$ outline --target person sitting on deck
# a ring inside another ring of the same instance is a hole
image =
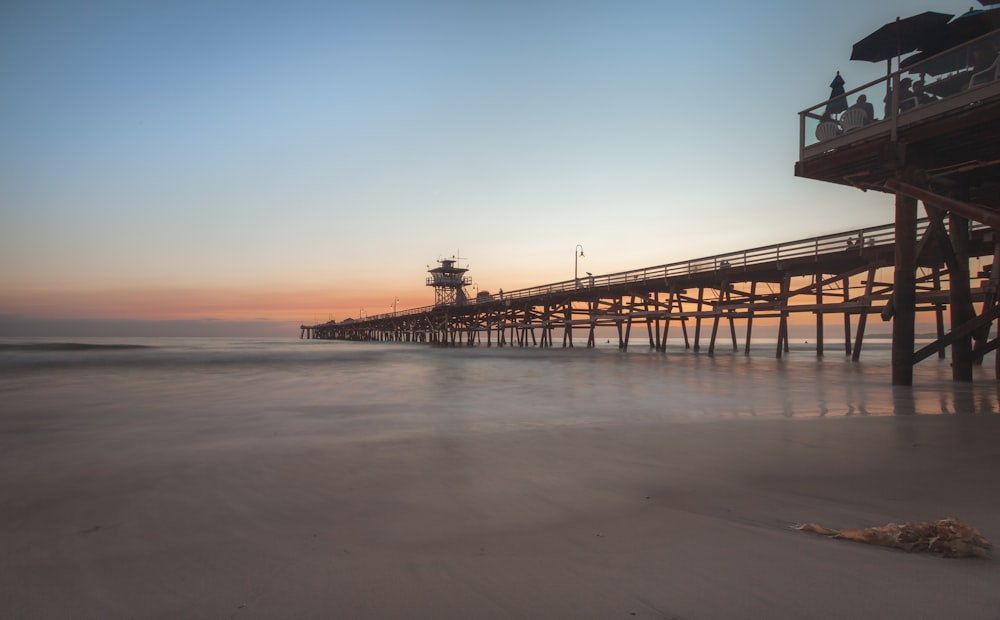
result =
[[[860,94],[855,104],[851,105],[849,109],[860,109],[867,115],[864,124],[871,123],[874,119],[874,109],[872,104],[867,101],[866,95]]]
[[[911,108],[915,105],[915,100],[913,100],[913,93],[910,88],[912,81],[910,78],[904,78],[899,81],[900,89],[898,100],[900,111],[904,111]],[[887,90],[886,98],[884,98],[885,110],[885,116],[888,118],[893,115],[892,102],[893,94],[891,88]]]

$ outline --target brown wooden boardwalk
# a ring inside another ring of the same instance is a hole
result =
[[[658,350],[666,350],[668,335],[680,331],[686,347],[699,352],[704,342],[710,355],[720,343],[720,326],[726,347],[749,354],[755,322],[767,318],[778,340],[774,353],[779,357],[788,350],[788,320],[793,314],[815,314],[817,354],[824,354],[824,320],[832,314],[843,323],[843,352],[859,359],[870,314],[891,315],[893,286],[886,268],[892,268],[895,251],[894,226],[890,224],[645,268],[554,283],[470,299],[465,303],[422,307],[358,319],[302,326],[302,338],[431,343],[453,345],[572,347],[581,342],[594,347],[598,328],[610,328],[623,351],[637,338]],[[951,302],[948,287],[951,274],[940,239],[946,232],[931,220],[919,221],[921,238],[918,310],[933,313],[940,340],[920,355],[943,354],[946,338],[943,317]],[[993,269],[974,276],[972,300],[989,305],[986,316],[993,317],[991,293],[997,288]],[[968,244],[973,256],[995,257],[994,235],[984,226],[973,226]],[[996,347],[997,340],[988,341],[979,327],[980,355]]]

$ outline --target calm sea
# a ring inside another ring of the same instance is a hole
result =
[[[780,360],[774,358],[772,345],[760,345],[749,358],[741,353],[695,354],[676,347],[664,354],[633,344],[626,354],[607,344],[596,349],[464,347],[440,348],[414,344],[380,344],[306,340],[133,338],[129,339],[0,339],[0,443],[17,442],[53,432],[84,430],[181,441],[213,437],[218,440],[280,434],[356,440],[541,427],[659,421],[684,422],[748,417],[984,413],[1000,413],[1000,384],[993,379],[993,357],[977,369],[974,384],[953,384],[948,360],[929,359],[916,367],[914,389],[891,388],[888,347],[886,343],[867,344],[861,362],[853,363],[839,350],[818,358],[809,344],[794,344],[792,353]]]

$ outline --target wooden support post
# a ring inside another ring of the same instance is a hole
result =
[[[998,283],[1000,283],[1000,271],[998,271],[998,261],[1000,261],[1000,244],[994,243],[994,247],[993,262],[989,269],[989,280],[985,283],[986,287],[986,293],[983,300],[982,313],[984,315],[994,307],[998,301],[997,299]],[[984,352],[988,346],[990,333],[992,326],[992,322],[978,333],[974,349],[974,362],[978,364],[982,364]],[[995,232],[990,235],[995,236]]]
[[[716,303],[713,309],[714,311],[713,324],[709,348],[709,355],[714,355],[716,341],[717,337],[718,327],[721,320],[721,311],[718,306],[722,303],[724,293],[723,292],[726,288],[726,284],[724,281],[720,288]]]
[[[895,205],[895,256],[893,288],[892,360],[892,385],[911,386],[913,381],[913,359],[915,336],[915,264],[917,200],[901,194],[896,194]]]
[[[588,304],[588,312],[589,326],[587,348],[596,348],[596,317],[595,319],[599,305],[599,301],[595,299],[590,301]]]
[[[733,309],[727,310],[728,316],[727,316],[730,329],[730,333],[733,352],[738,352],[738,347],[735,320],[733,316]],[[732,301],[731,288],[727,282],[725,289],[725,298],[727,302],[731,303]]]
[[[661,351],[666,351],[668,332],[671,320],[671,315],[676,291],[674,285],[671,284],[669,288],[666,315],[664,321],[664,325],[661,342]]]
[[[691,344],[689,340],[687,326],[687,321],[686,317],[681,316],[679,319],[681,324],[682,333],[684,340],[686,350],[691,348]],[[680,299],[678,297],[678,312],[682,313],[683,312]]]
[[[754,313],[753,306],[756,300],[756,294],[757,280],[753,280],[751,283],[748,305],[749,309],[747,313],[747,322],[744,352],[745,356],[749,356]]]
[[[708,352],[709,356],[714,355],[715,346],[719,323],[721,319],[721,316],[717,315],[713,317],[713,322]]]
[[[654,327],[656,335],[655,347],[657,351],[662,351],[663,344],[660,339],[660,316],[657,314]],[[654,306],[658,313],[660,309],[659,296],[659,291],[654,292]]]
[[[629,309],[624,337],[624,339],[621,343],[620,348],[621,351],[627,351],[630,338],[630,333],[633,319],[632,312],[634,305],[634,296],[632,296]]]
[[[779,297],[780,309],[778,332],[776,351],[776,358],[781,360],[783,352],[788,352],[788,346],[787,342],[788,336],[788,314],[786,308],[788,304],[788,300],[790,285],[790,275],[786,274],[781,281]]]
[[[844,335],[845,355],[851,355],[852,351],[851,342],[851,323],[849,311],[845,309],[844,314]],[[850,301],[850,276],[845,276],[842,281],[843,283],[843,300],[845,304]]]
[[[816,314],[816,355],[821,358],[824,354],[824,314],[821,308]],[[815,294],[817,306],[822,307],[823,303],[823,277],[822,273],[817,273],[815,277],[815,283],[816,289]]]
[[[873,262],[869,269],[865,286],[864,301],[866,305],[859,319],[854,348],[852,355],[852,361],[856,362],[859,361],[869,312],[870,302],[870,298],[874,285],[874,281],[877,270],[877,265]]]
[[[938,341],[945,337],[944,316],[944,305],[939,303],[935,305],[935,315],[936,337]],[[933,291],[941,291],[941,275],[939,266],[933,266],[932,271]],[[938,352],[938,359],[945,359],[945,349],[941,348]]]
[[[572,330],[573,330],[572,322],[573,318],[573,303],[571,299],[566,305],[564,309],[564,330],[563,347],[573,348]]]
[[[974,317],[971,298],[969,266],[969,220],[952,212],[949,217],[949,235],[955,254],[956,265],[951,269],[949,279],[951,315],[951,328],[953,332]],[[952,368],[952,378],[956,381],[972,381],[973,360],[972,351],[972,337],[968,334],[956,339],[951,346]]]
[[[701,315],[703,304],[704,287],[699,287],[696,311],[696,320],[693,351],[697,353],[700,349],[700,337],[701,323],[702,319]]]

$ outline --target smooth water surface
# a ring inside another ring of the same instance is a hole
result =
[[[401,437],[411,434],[484,432],[545,426],[640,422],[685,422],[733,418],[919,414],[992,414],[1000,411],[1000,384],[992,378],[992,359],[977,369],[974,384],[952,383],[947,360],[929,359],[916,367],[914,388],[892,388],[887,345],[868,345],[860,363],[835,353],[819,357],[806,345],[779,360],[763,348],[749,356],[727,352],[713,356],[676,349],[663,354],[633,345],[625,354],[614,348],[439,348],[414,344],[358,343],[314,340],[190,339],[134,339],[81,340],[9,339],[0,342],[0,431],[9,440],[45,431],[117,430],[135,441],[221,441],[269,436],[321,437],[326,440]]]

